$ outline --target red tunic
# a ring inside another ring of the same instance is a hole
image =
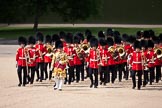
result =
[[[34,47],[30,48],[28,48],[29,55],[30,59],[30,62],[28,64],[29,67],[33,67],[36,66],[36,62],[35,58],[36,54],[36,48]]]
[[[146,55],[148,66],[149,67],[155,67],[155,61],[157,58],[157,56],[154,52],[154,50],[151,50],[147,52],[147,57]]]
[[[104,48],[106,49],[102,49],[100,50],[101,62],[101,66],[108,66],[108,61],[110,57],[110,52],[109,54],[108,49]]]
[[[25,58],[26,54],[26,49],[24,48],[18,48],[17,50],[16,57],[17,65],[20,66],[26,66],[27,65],[26,56]]]
[[[74,57],[72,56],[76,55],[73,47],[71,45],[70,47],[66,47],[64,48],[64,52],[67,54],[69,63],[69,66],[74,66]]]
[[[130,62],[132,66],[132,70],[137,70],[135,71],[139,70],[143,70],[142,63],[142,53],[140,52],[133,51],[133,54],[132,52]]]
[[[44,62],[44,57],[43,56],[46,52],[46,49],[44,45],[42,44],[36,44],[35,46],[37,55],[36,62]],[[42,55],[41,54],[42,52]]]
[[[98,55],[99,53],[100,52],[96,53],[98,52],[92,49],[90,49],[90,52],[88,57],[89,67],[92,68],[97,69],[99,64],[99,60],[98,56],[100,55]]]

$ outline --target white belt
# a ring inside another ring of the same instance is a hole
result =
[[[19,57],[19,59],[27,59],[24,57]]]
[[[98,61],[98,59],[90,59],[90,61]]]
[[[135,64],[139,64],[143,62],[141,62],[132,62]]]

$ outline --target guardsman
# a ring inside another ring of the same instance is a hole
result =
[[[55,44],[55,48],[57,49],[56,53],[53,54],[53,56],[51,66],[51,70],[53,70],[53,75],[55,79],[55,83],[56,83],[54,87],[54,90],[59,89],[57,90],[62,91],[63,80],[65,79],[66,75],[66,68],[68,61],[66,53],[63,51],[63,42],[59,40],[60,41],[56,41]]]
[[[114,83],[115,79],[115,67],[116,69],[114,57],[116,56],[114,50],[115,52],[115,47],[113,46],[114,44],[113,38],[112,37],[108,37],[107,39],[108,47],[109,45],[108,50],[108,51],[110,54],[110,58],[108,60],[108,75],[107,79],[108,77],[107,81],[109,84],[110,80],[110,72],[112,74],[111,77],[111,82]]]
[[[153,39],[154,45],[154,49],[156,56],[157,54],[157,60],[156,58],[155,63],[156,77],[156,83],[160,82],[158,81],[161,80],[161,64],[162,52],[162,48],[160,48],[160,43],[159,45],[160,41],[159,37],[154,36]]]
[[[100,82],[101,80],[100,85],[104,84],[105,86],[107,82],[108,70],[108,60],[110,57],[110,52],[109,54],[108,50],[106,46],[107,46],[107,41],[104,39],[100,39],[99,44],[100,42],[101,47],[100,52],[100,58],[101,56],[100,65],[101,66],[100,69],[101,67],[100,72]]]
[[[46,50],[46,54],[44,56],[44,66],[45,76],[45,80],[49,78],[49,80],[51,80],[52,74],[52,72],[50,71],[49,72],[47,71],[50,70],[51,65],[52,58],[53,54],[53,47],[51,43],[52,43],[52,40],[50,35],[46,35],[46,37],[45,42],[46,42],[45,46]],[[49,77],[48,74],[48,73],[49,73]]]
[[[36,50],[36,51],[38,54],[37,58],[36,59],[36,69],[37,77],[36,81],[39,81],[39,79],[41,83],[44,78],[44,55],[46,54],[46,50],[44,45],[43,42],[43,34],[40,32],[39,31],[36,35],[36,38],[37,42],[35,46]],[[40,72],[39,74],[39,70],[40,68]]]
[[[31,73],[30,78],[30,84],[33,84],[35,75],[36,60],[36,54],[37,56],[36,49],[34,46],[36,42],[35,38],[32,36],[31,35],[28,39],[28,45],[27,49],[28,53],[27,53],[29,58],[28,59],[28,69],[30,72]]]
[[[20,46],[21,47],[17,49],[16,58],[17,65],[16,63],[17,68],[17,72],[19,80],[19,82],[18,86],[21,86],[23,84],[24,87],[26,85],[27,73],[27,55],[25,47],[27,43],[27,41],[25,37],[19,37],[18,40],[18,42]],[[23,79],[22,76],[22,71],[23,73]]]
[[[140,43],[141,41],[141,51],[143,56],[142,61],[143,66],[142,70],[144,78],[143,76],[143,87],[145,87],[148,82],[148,72],[147,59],[147,45],[148,41],[143,39],[141,39]]]
[[[69,74],[69,77],[66,76],[65,81],[67,82],[68,80],[68,84],[72,84],[71,83],[74,79],[74,57],[75,53],[74,48],[72,45],[73,41],[73,35],[71,33],[67,33],[67,35],[65,39],[67,44],[68,45],[64,48],[64,52],[67,54],[68,60],[68,71],[67,69],[68,73],[66,74]]]
[[[131,54],[130,63],[132,66],[132,77],[133,87],[131,88],[135,89],[136,85],[136,73],[138,77],[138,90],[142,89],[141,88],[142,82],[142,71],[143,67],[142,64],[143,66],[142,61],[143,56],[141,50],[141,46],[140,41],[135,41],[134,44],[134,50]]]
[[[83,58],[82,49],[80,46],[80,38],[78,36],[74,36],[74,49],[76,54],[74,56],[74,63],[76,71],[76,81],[77,83],[80,81],[80,77],[82,62]]]
[[[89,75],[91,82],[90,87],[91,89],[94,85],[94,88],[97,88],[98,86],[98,67],[100,60],[100,56],[98,48],[97,50],[98,46],[98,40],[96,38],[92,38],[90,41],[90,44],[91,48],[89,52],[88,58],[89,68]],[[94,74],[94,79],[93,77]]]
[[[154,83],[155,75],[155,70],[154,72],[155,68],[155,61],[157,57],[157,56],[154,51],[153,48],[154,48],[154,44],[152,40],[148,40],[148,46],[147,57],[147,61],[150,75],[150,84],[151,86],[153,81]]]

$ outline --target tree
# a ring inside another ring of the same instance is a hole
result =
[[[56,7],[58,8],[54,7],[52,8],[53,12],[57,12],[62,18],[63,20],[67,22],[71,22],[73,24],[76,22],[74,21],[81,20],[85,20],[91,16],[93,16],[98,15],[101,8],[102,0],[60,0],[60,4]]]

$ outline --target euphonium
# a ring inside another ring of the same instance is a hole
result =
[[[154,52],[157,54],[157,58],[160,59],[162,58],[162,48],[156,48],[158,47],[154,48]]]

